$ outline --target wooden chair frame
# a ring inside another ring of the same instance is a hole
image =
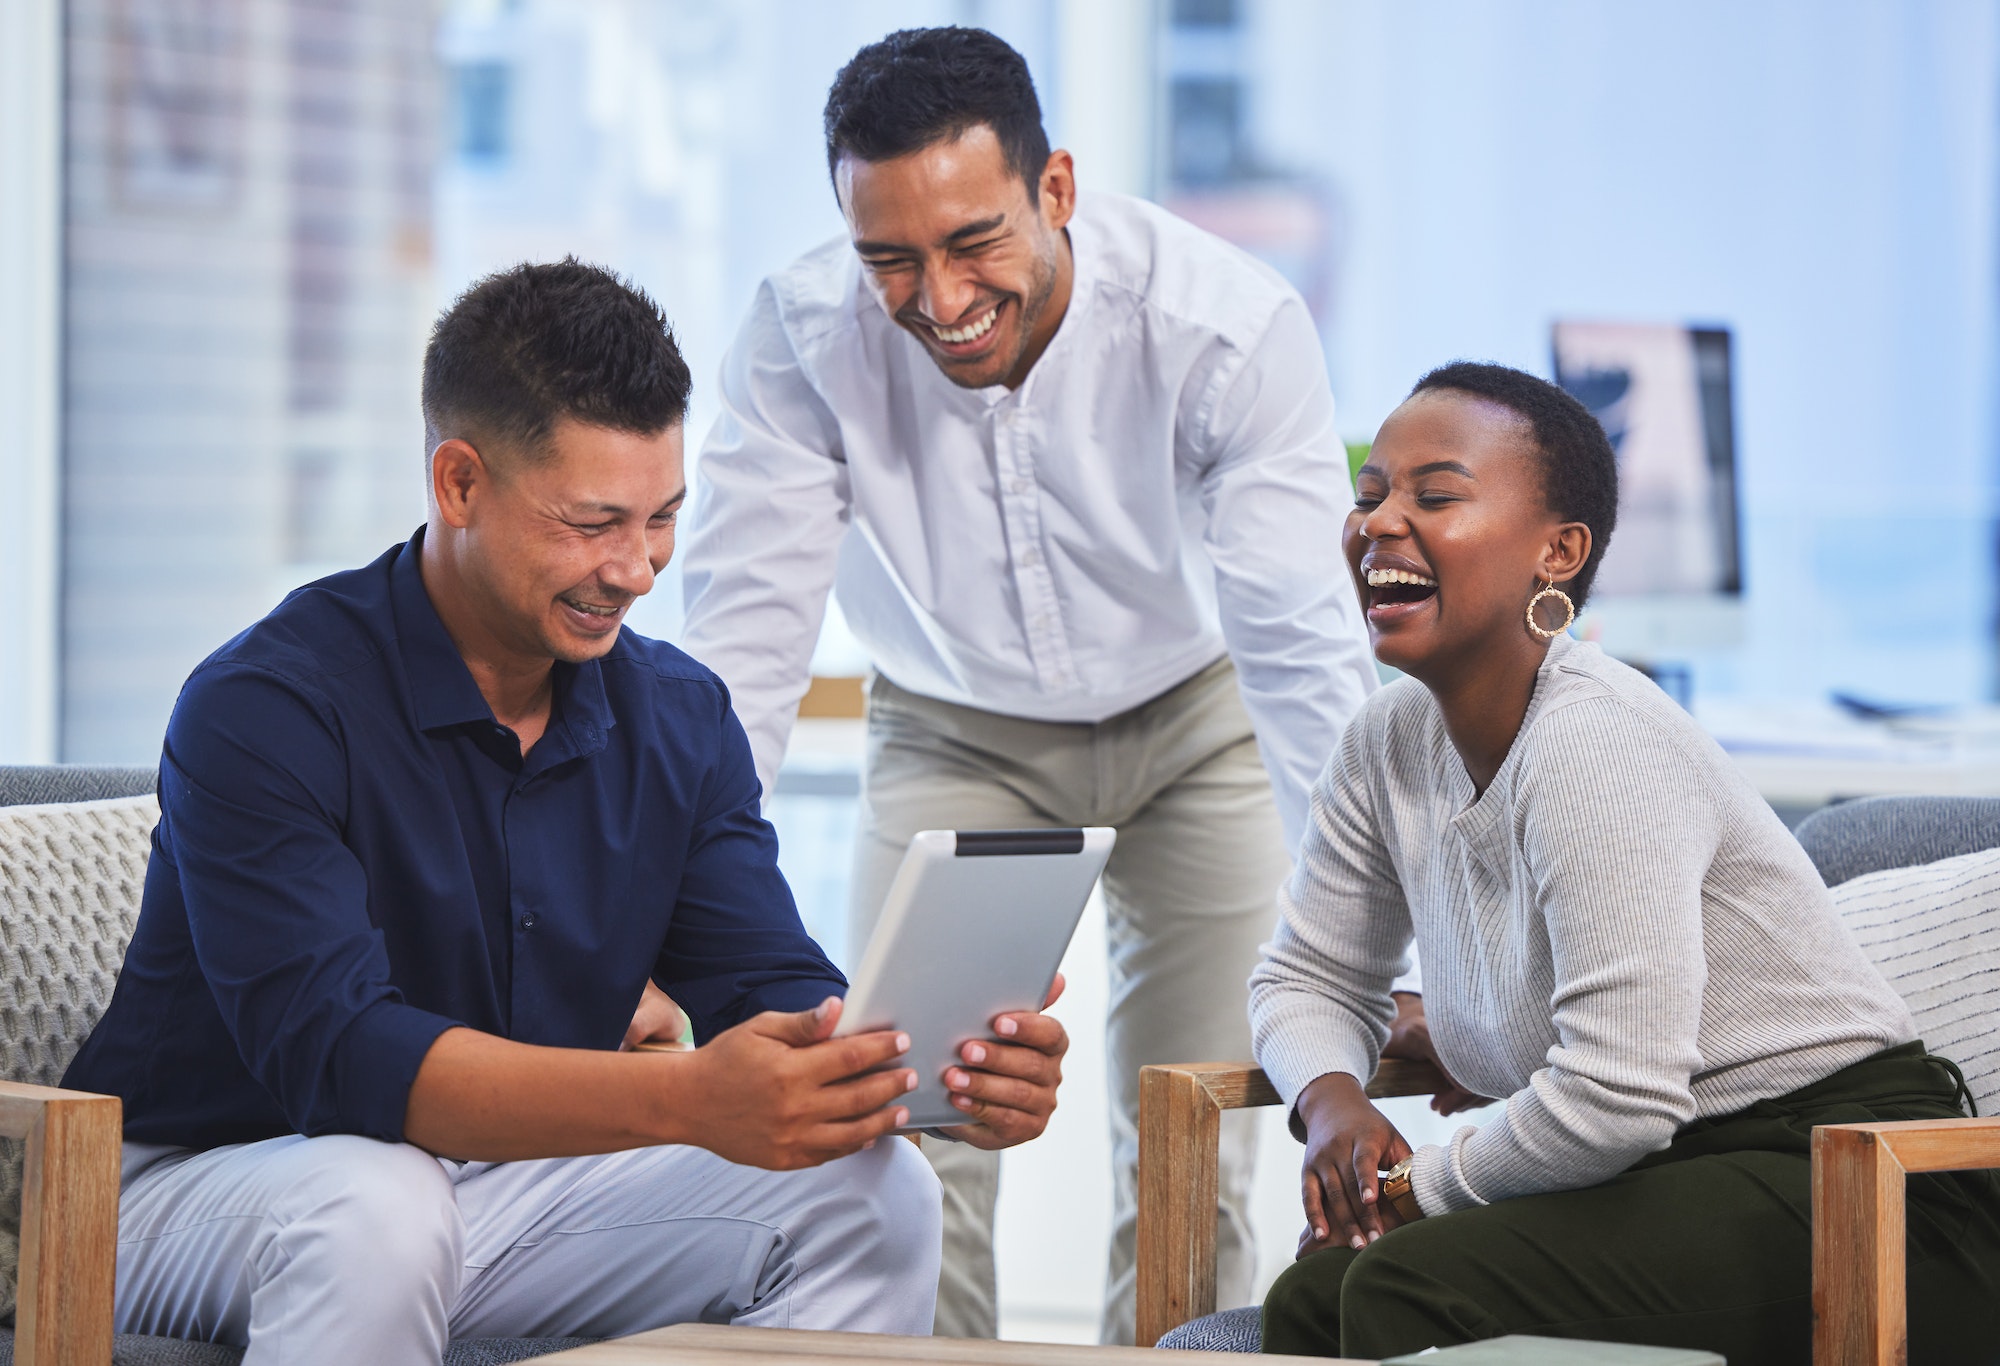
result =
[[[117,1224],[122,1138],[122,1102],[116,1097],[0,1081],[0,1136],[26,1140],[20,1235],[20,1263],[14,1346],[16,1366],[108,1366],[112,1354]]]
[[[1137,1283],[1136,1342],[1151,1347],[1165,1332],[1216,1309],[1216,1245],[1220,1119],[1223,1110],[1279,1104],[1281,1097],[1262,1069],[1247,1063],[1151,1065],[1142,1069],[1140,1084],[1140,1141],[1136,1243]],[[1435,1094],[1445,1086],[1444,1077],[1430,1063],[1385,1059],[1365,1090],[1373,1098]]]
[[[2000,1118],[1820,1126],[1812,1134],[1814,1364],[1818,1366],[1900,1366],[1908,1360],[1906,1287],[1905,1176],[1911,1173],[2000,1168]]]

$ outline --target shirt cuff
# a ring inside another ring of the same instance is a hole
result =
[[[1349,1016],[1316,1017],[1289,1010],[1282,1018],[1269,1018],[1260,1022],[1256,1059],[1288,1105],[1295,1105],[1304,1088],[1329,1073],[1342,1073],[1356,1077],[1364,1084],[1372,1077],[1378,1060],[1368,1038],[1360,1037]]]
[[[337,1122],[328,1131],[354,1133],[393,1143],[404,1142],[404,1126],[410,1090],[424,1057],[441,1034],[461,1023],[395,1000],[381,1000],[357,1016],[342,1033],[333,1054]]]
[[[1428,1217],[1477,1207],[1489,1203],[1474,1191],[1464,1177],[1462,1159],[1464,1143],[1479,1130],[1474,1126],[1464,1126],[1456,1132],[1448,1145],[1426,1145],[1414,1151],[1410,1173],[1412,1191],[1422,1212]]]

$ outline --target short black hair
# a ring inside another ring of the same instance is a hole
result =
[[[1531,430],[1543,470],[1544,496],[1551,511],[1564,521],[1582,522],[1591,532],[1592,548],[1583,566],[1563,589],[1579,607],[1586,601],[1617,521],[1618,477],[1615,453],[1600,423],[1577,399],[1556,385],[1525,372],[1496,364],[1456,361],[1432,370],[1416,383],[1410,397],[1441,390],[1462,393],[1501,405],[1520,417]]]
[[[837,170],[843,155],[874,162],[892,159],[956,137],[981,124],[993,129],[1010,168],[1024,180],[1031,205],[1039,202],[1039,180],[1051,153],[1033,81],[1022,55],[994,34],[979,28],[947,26],[900,30],[860,50],[839,72],[828,92],[824,116],[828,168],[838,191]]]
[[[524,263],[485,277],[463,292],[436,322],[425,353],[421,402],[430,449],[452,434],[494,444],[532,459],[540,456],[558,419],[567,418],[591,425],[645,435],[653,435],[685,419],[692,379],[663,311],[645,292],[605,269],[569,257],[558,263]]]

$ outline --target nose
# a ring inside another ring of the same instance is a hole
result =
[[[1383,498],[1363,516],[1357,528],[1358,535],[1371,542],[1407,534],[1407,519],[1397,496],[1392,493]]]
[[[939,324],[948,325],[958,322],[978,297],[978,287],[963,267],[946,258],[932,263],[926,268],[920,295],[920,303],[927,318]]]
[[[641,523],[616,539],[607,558],[598,571],[598,577],[607,587],[636,597],[643,596],[650,591],[664,562],[654,563],[645,525]]]

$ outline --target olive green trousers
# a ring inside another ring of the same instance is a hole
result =
[[[1721,1354],[1734,1366],[1809,1366],[1811,1350],[1811,1130],[1815,1125],[1960,1117],[1963,1088],[1954,1066],[1925,1054],[1920,1042],[1885,1051],[1791,1094],[1685,1128],[1669,1147],[1595,1188],[1512,1199],[1420,1221],[1387,1234],[1364,1251],[1329,1248],[1295,1263],[1274,1283],[1263,1308],[1264,1351],[1377,1359],[1512,1333],[1701,1349]],[[1911,1177],[1907,1193],[1910,1362],[1915,1366],[1983,1366],[2000,1361],[2000,1173],[1970,1172]]]

